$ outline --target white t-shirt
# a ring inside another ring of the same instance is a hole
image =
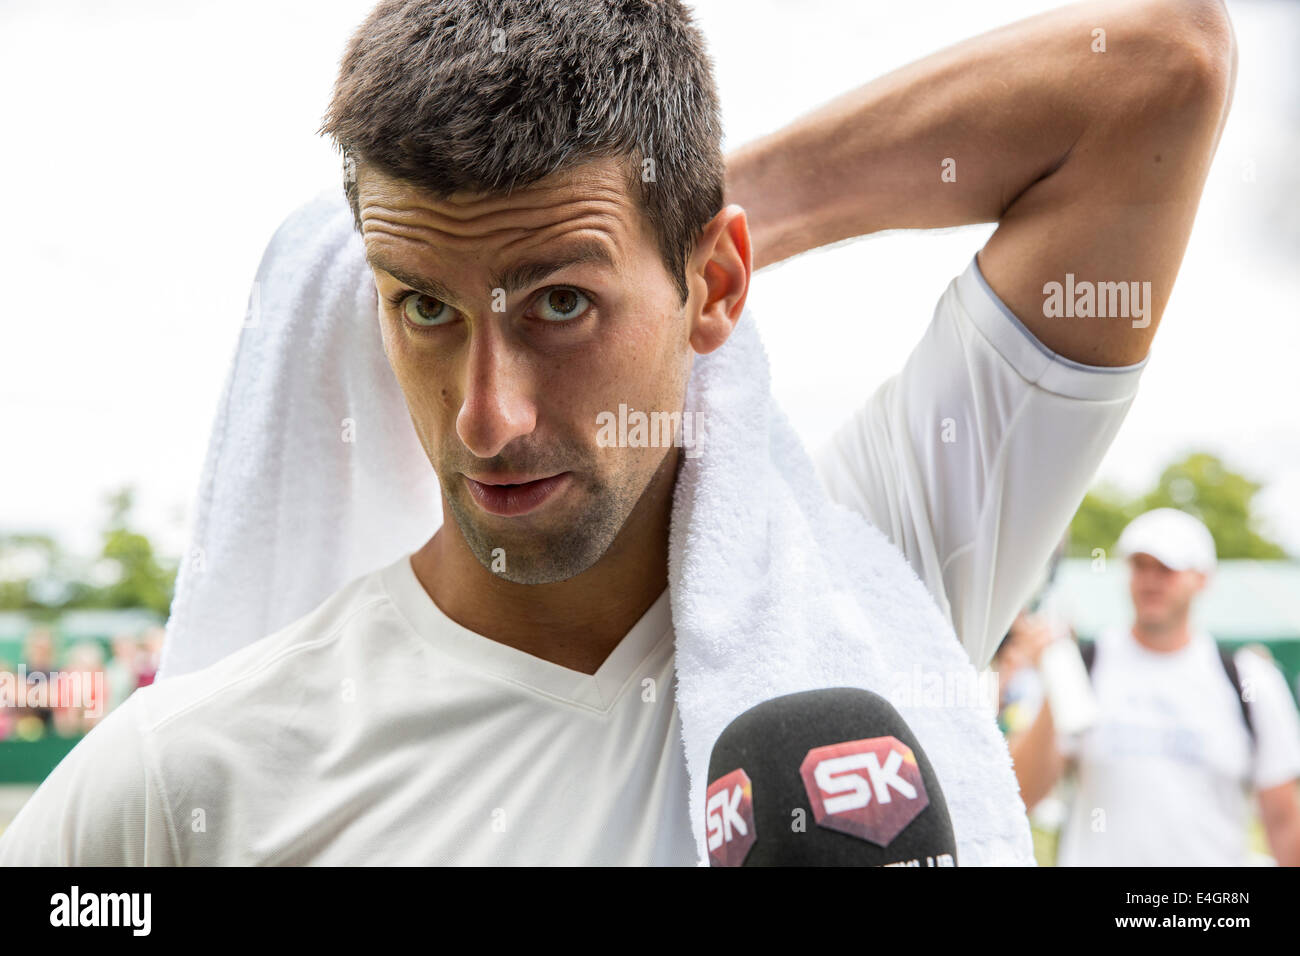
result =
[[[696,853],[687,818],[687,781],[673,691],[671,616],[666,590],[593,675],[581,674],[473,633],[448,619],[426,594],[405,557],[350,584],[298,622],[200,671],[167,679],[138,691],[103,720],[49,776],[0,841],[0,863],[272,865],[326,864],[693,864]]]
[[[1188,645],[1171,653],[1144,648],[1127,628],[1113,628],[1099,634],[1092,678],[1100,715],[1098,723],[1085,733],[1057,738],[1062,752],[1077,762],[1077,788],[1062,838],[1057,862],[1063,866],[1234,866],[1248,863],[1247,829],[1252,791],[1300,778],[1300,718],[1280,670],[1253,652],[1242,649],[1234,657],[1256,734],[1254,759],[1239,700],[1225,672],[1213,639],[1205,631],[1195,630]]]
[[[468,631],[445,617],[420,586],[405,557],[342,588],[310,614],[208,668],[142,688],[104,719],[50,775],[0,839],[0,863],[556,863],[696,864],[688,816],[688,782],[674,692],[671,614],[666,591],[591,677],[569,670]],[[1038,343],[986,286],[974,259],[941,296],[928,329],[900,374],[883,384],[816,459],[830,496],[863,513],[902,549],[979,667],[984,667],[1062,533],[1131,402],[1142,366],[1097,370],[1059,358]]]

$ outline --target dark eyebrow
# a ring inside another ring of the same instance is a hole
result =
[[[384,256],[367,251],[366,260],[373,268],[388,274],[404,285],[440,301],[449,302],[453,297],[448,289],[436,280],[418,277],[387,261]]]
[[[605,243],[593,238],[573,242],[562,252],[552,256],[515,263],[492,277],[493,288],[502,288],[509,294],[519,291],[566,267],[581,264],[596,264],[611,268],[616,266]],[[445,285],[433,278],[414,275],[389,261],[381,254],[367,251],[366,260],[372,267],[388,274],[410,288],[444,302],[452,302],[455,297]]]

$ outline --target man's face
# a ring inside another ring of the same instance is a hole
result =
[[[1177,571],[1171,569],[1149,554],[1137,553],[1130,557],[1130,590],[1138,623],[1146,628],[1162,630],[1178,624],[1187,613],[1194,595],[1205,585],[1205,576],[1200,572],[1191,570]]]
[[[657,472],[676,464],[670,447],[603,447],[598,440],[598,414],[618,413],[620,404],[645,411],[681,411],[692,358],[689,314],[659,256],[649,225],[626,192],[622,172],[613,160],[589,164],[505,196],[458,195],[442,200],[364,166],[358,170],[358,197],[365,247],[375,276],[384,349],[403,392],[415,428],[461,534],[481,564],[508,580],[530,584],[563,581],[586,570],[605,554]]]
[[[25,643],[25,664],[29,670],[48,670],[52,665],[54,653],[53,635],[48,630],[38,629],[29,634]]]

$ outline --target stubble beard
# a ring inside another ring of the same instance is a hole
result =
[[[496,576],[516,584],[535,585],[562,582],[585,572],[601,559],[618,536],[636,503],[635,496],[628,502],[626,493],[613,490],[603,484],[588,492],[586,485],[578,484],[568,494],[586,493],[586,504],[579,514],[559,519],[554,526],[541,530],[504,535],[492,532],[481,524],[484,516],[474,503],[465,503],[462,493],[447,496],[454,519],[466,544],[481,565]]]

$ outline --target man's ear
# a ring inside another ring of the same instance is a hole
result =
[[[691,329],[690,343],[697,354],[707,354],[721,346],[730,335],[744,308],[752,272],[752,250],[746,215],[742,207],[732,204],[724,207],[704,228],[688,267],[687,273],[692,298],[700,296],[702,304]]]

